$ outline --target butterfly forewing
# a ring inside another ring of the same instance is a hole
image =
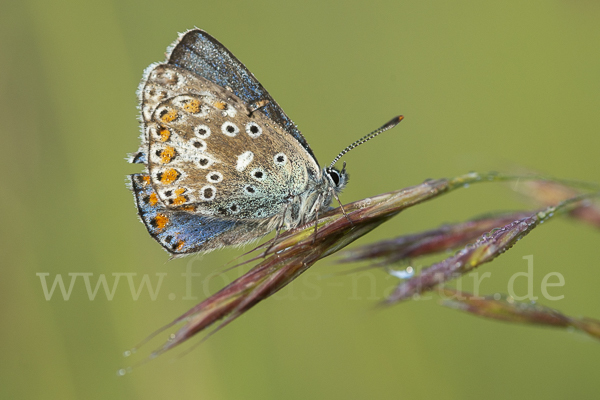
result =
[[[280,126],[300,143],[312,157],[316,159],[309,145],[296,126],[250,71],[226,48],[209,34],[199,29],[195,29],[184,33],[173,46],[168,58],[168,63],[188,70],[224,88],[231,88],[232,92],[247,104],[268,100],[268,104],[262,110],[268,118]]]

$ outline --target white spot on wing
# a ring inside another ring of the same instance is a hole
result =
[[[233,123],[229,121],[227,121],[223,123],[221,127],[222,133],[230,137],[235,137],[239,132],[239,128]]]
[[[204,185],[200,190],[200,196],[202,200],[209,201],[213,200],[215,198],[216,194],[216,189],[214,186],[210,185]]]
[[[281,166],[285,165],[287,161],[287,156],[283,153],[277,153],[274,157],[273,159],[275,164]]]
[[[238,156],[236,170],[240,172],[244,171],[248,165],[252,162],[254,156],[253,152],[249,151],[247,151]]]
[[[194,130],[195,134],[204,139],[208,138],[210,136],[211,132],[210,128],[206,125],[202,124],[203,125],[198,125]]]
[[[207,175],[207,180],[212,183],[218,183],[222,181],[223,180],[223,176],[221,172],[215,171],[211,172],[210,171]]]
[[[250,137],[255,138],[259,137],[262,133],[262,129],[257,123],[253,122],[249,122],[246,126],[245,128],[247,133]]]

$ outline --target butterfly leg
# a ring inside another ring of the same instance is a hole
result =
[[[275,244],[280,234],[280,232],[283,226],[283,223],[282,223],[277,227],[275,236],[267,248],[262,255],[263,258],[267,258],[266,257],[271,249]]]
[[[313,208],[311,211],[311,215],[313,211],[314,213],[315,211],[315,218],[314,231],[312,243],[314,244],[316,242],[318,226],[319,213],[319,209],[318,205],[321,204],[322,199],[323,195],[319,194],[316,201],[313,206]]]
[[[344,208],[338,196],[332,188],[331,190],[333,195],[336,200],[340,206],[341,209],[343,214],[350,223],[352,227],[353,226],[353,222],[352,221],[349,217]]]
[[[319,217],[318,208],[316,211],[316,215],[314,227],[314,232],[312,242],[313,245],[316,241],[317,235],[318,219]]]
[[[275,244],[285,223],[285,216],[287,212],[289,204],[288,202],[285,207],[283,211],[283,216],[284,216],[281,220],[276,229],[275,237],[274,237],[269,245],[265,251],[262,255],[263,259],[264,258],[268,255],[268,253]]]

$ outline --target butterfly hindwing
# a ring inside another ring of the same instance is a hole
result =
[[[304,192],[309,176],[318,174],[319,168],[313,157],[291,136],[261,113],[251,113],[243,101],[235,95],[207,80],[181,68],[168,65],[158,65],[147,75],[147,84],[143,92],[142,110],[147,133],[148,151],[147,164],[153,186],[160,200],[168,208],[179,208],[185,206],[193,212],[211,216],[244,219],[268,218],[279,214],[288,197]],[[155,101],[151,95],[164,92],[168,96],[161,102]]]
[[[153,238],[166,250],[174,256],[184,255],[201,251],[205,252],[226,246],[247,243],[260,237],[266,233],[264,228],[255,223],[244,223],[237,221],[211,218],[182,211],[169,210],[161,203],[152,187],[149,176],[145,174],[135,174],[130,176],[131,185],[140,218]]]

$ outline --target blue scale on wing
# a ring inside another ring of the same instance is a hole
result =
[[[147,164],[148,162],[146,153],[142,151],[137,152],[129,155],[128,160],[128,162],[132,163]]]
[[[176,44],[169,56],[168,63],[188,70],[211,81],[224,88],[228,87],[232,89],[233,93],[239,97],[249,105],[264,100],[269,100],[268,104],[260,109],[267,117],[281,126],[299,142],[309,153],[316,160],[313,152],[305,139],[294,124],[254,76],[239,60],[214,38],[202,30],[196,29],[185,33]]]
[[[183,211],[173,211],[165,208],[158,199],[147,174],[135,174],[130,176],[131,184],[138,210],[138,214],[151,236],[173,255],[180,255],[213,249],[228,244],[226,238],[218,238],[241,230],[246,231],[243,226],[236,227],[236,221],[217,219],[213,219]]]

